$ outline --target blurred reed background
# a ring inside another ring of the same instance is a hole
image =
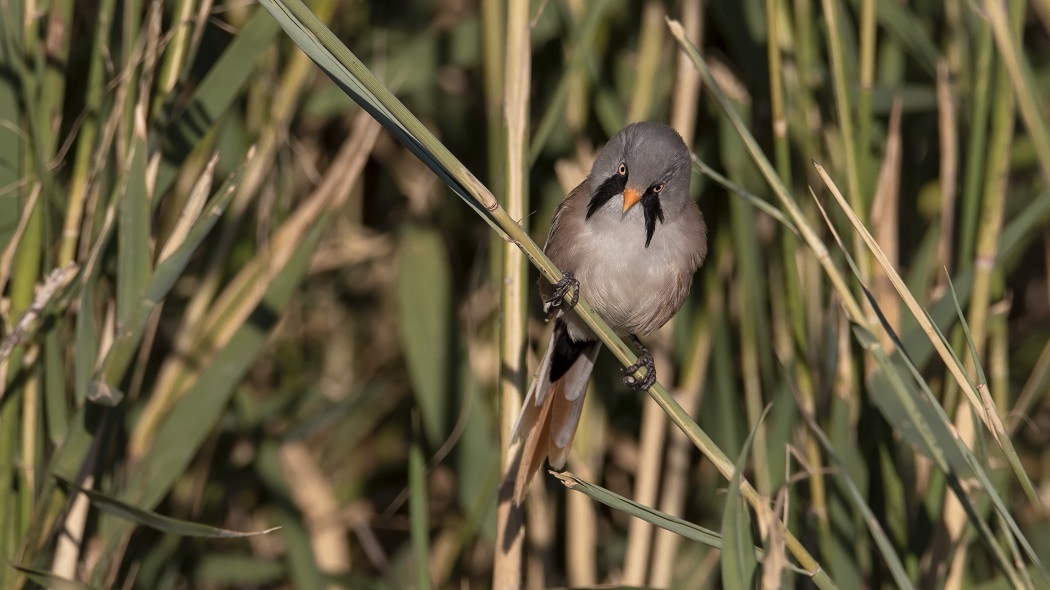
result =
[[[0,0],[0,588],[518,588],[578,587],[612,584],[657,588],[1048,588],[1050,486],[1050,139],[1045,114],[1050,86],[1050,10],[1046,2],[821,0],[708,2],[642,0],[308,1],[308,7],[335,35],[308,21],[298,0],[216,3],[211,0]],[[650,399],[621,386],[622,342],[602,353],[564,484],[542,472],[526,506],[523,538],[503,525],[523,515],[496,501],[506,434],[544,337],[534,285],[556,276],[538,252],[555,206],[583,177],[598,146],[625,124],[643,118],[675,125],[697,155],[693,188],[710,226],[711,253],[680,316],[654,339],[661,383]]]

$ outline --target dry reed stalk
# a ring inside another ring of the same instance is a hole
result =
[[[523,539],[523,506],[515,504],[511,491],[520,468],[518,445],[511,448],[513,425],[526,392],[528,373],[525,358],[528,339],[525,330],[528,293],[528,275],[524,253],[514,243],[506,242],[502,245],[502,262],[500,340],[501,372],[499,382],[499,441],[502,470],[497,509],[497,543],[493,569],[493,587],[514,590],[520,587]],[[528,0],[512,0],[507,6],[504,90],[505,158],[507,178],[504,205],[507,215],[520,223],[525,223],[528,200],[528,112],[531,70],[531,54]]]
[[[955,100],[947,62],[942,59],[938,64],[937,79],[937,93],[940,163],[941,206],[940,231],[938,246],[938,259],[942,267],[947,268],[949,275],[954,267],[952,257],[954,233],[954,216],[956,204],[958,165],[958,132],[956,127]],[[938,284],[943,284],[943,280],[938,280]],[[938,277],[946,276],[938,273]]]
[[[870,220],[874,237],[883,249],[889,262],[895,266],[899,265],[899,211],[902,150],[901,145],[901,128],[902,102],[898,97],[893,103],[887,135],[885,150],[871,211]],[[873,268],[874,295],[887,322],[891,326],[899,333],[900,323],[900,305],[892,283],[886,273],[881,267]],[[894,341],[886,331],[881,331],[879,335],[881,345],[887,354],[891,354],[895,347]],[[873,363],[867,363],[868,370],[873,371],[877,365]]]

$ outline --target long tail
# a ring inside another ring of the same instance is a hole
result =
[[[569,338],[565,324],[559,320],[552,332],[551,340],[536,375],[531,384],[514,428],[512,444],[524,439],[514,491],[515,502],[520,504],[523,500],[533,476],[546,458],[554,469],[563,469],[576,433],[588,383],[601,343],[597,341],[574,341]]]

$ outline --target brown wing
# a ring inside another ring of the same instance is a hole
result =
[[[558,228],[563,215],[569,207],[571,203],[575,203],[585,191],[586,180],[577,185],[556,208],[552,218],[552,224],[545,242],[544,251],[546,252]]]
[[[685,220],[686,236],[685,238],[692,247],[693,261],[697,269],[702,265],[707,253],[708,245],[707,234],[708,232],[705,220],[698,206],[695,202],[685,208],[684,216],[688,219]]]
[[[571,248],[569,241],[574,233],[574,224],[583,222],[582,208],[586,203],[587,189],[585,180],[572,190],[568,195],[557,207],[552,218],[552,223],[544,247],[544,252],[562,272],[576,272],[571,263]],[[541,277],[539,281],[540,293],[544,300],[549,300],[553,294],[552,285],[545,279]]]

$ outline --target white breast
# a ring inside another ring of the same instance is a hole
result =
[[[647,248],[643,208],[638,204],[624,214],[618,199],[613,199],[584,223],[581,239],[576,240],[577,277],[581,284],[581,293],[622,337],[631,333],[644,335],[656,330],[679,309],[695,268],[687,245],[682,243],[675,219],[665,218],[667,223],[658,222],[652,240]],[[590,332],[584,326],[571,326],[581,336]]]

